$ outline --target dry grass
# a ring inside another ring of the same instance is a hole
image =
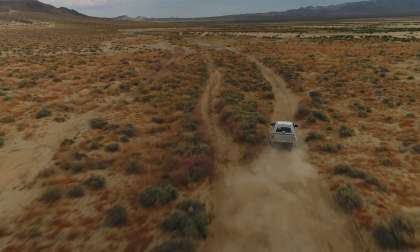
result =
[[[74,250],[80,243],[87,248],[138,251],[145,251],[159,229],[159,223],[174,204],[162,205],[144,211],[138,202],[138,194],[148,187],[164,185],[169,182],[183,192],[192,192],[213,174],[212,150],[203,127],[197,105],[207,79],[206,65],[201,55],[152,47],[157,39],[119,33],[113,29],[103,30],[94,27],[60,26],[40,32],[23,29],[2,31],[0,37],[0,74],[1,100],[0,108],[1,145],[13,139],[24,138],[42,143],[43,128],[47,125],[64,125],[72,118],[82,120],[78,134],[62,136],[61,144],[54,154],[50,167],[42,167],[55,172],[40,175],[31,186],[45,190],[45,194],[36,196],[41,201],[28,202],[29,208],[18,215],[18,223],[3,239],[9,241],[6,249],[24,251],[44,248]],[[176,198],[171,191],[162,196],[160,200],[168,203]],[[103,226],[119,227],[117,229],[107,229]],[[163,186],[166,193],[168,186]]]
[[[222,69],[223,75],[223,84],[220,93],[219,101],[216,105],[216,110],[220,116],[220,124],[233,136],[235,141],[252,145],[264,143],[267,138],[267,126],[269,122],[273,108],[272,103],[274,97],[271,86],[263,77],[260,71],[256,65],[248,60],[243,56],[226,50],[219,52],[214,52],[214,61],[218,68]]]

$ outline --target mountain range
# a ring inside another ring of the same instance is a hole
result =
[[[232,22],[264,22],[277,21],[322,20],[342,19],[363,18],[395,17],[414,16],[420,16],[420,0],[369,0],[367,1],[363,1],[353,2],[335,5],[323,6],[312,6],[296,9],[280,12],[254,13],[250,14],[228,15],[224,16],[197,18],[177,18],[155,19],[150,19],[148,20],[169,21],[209,21]]]
[[[119,16],[112,19],[114,20],[121,21],[143,21],[147,19],[147,18],[141,16],[135,17],[130,17],[126,15],[121,15],[123,16]]]
[[[414,16],[420,16],[420,0],[366,0],[364,1],[353,2],[335,5],[323,6],[312,6],[280,12],[255,13],[212,17],[190,18],[150,18],[121,16],[111,19],[115,21],[134,21],[138,22],[143,21],[208,21],[231,22],[270,22],[274,21],[323,20],[340,19],[363,18],[395,17]],[[29,17],[39,17],[75,19],[85,19],[90,17],[71,9],[62,7],[58,8],[48,4],[43,3],[37,0],[0,0],[0,17],[22,16]]]
[[[7,17],[11,18],[16,17],[23,18],[21,17],[32,18],[66,18],[75,19],[86,18],[89,17],[74,10],[62,7],[58,8],[48,4],[46,4],[36,0],[0,0],[0,15],[3,17]]]

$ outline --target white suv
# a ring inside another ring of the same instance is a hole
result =
[[[299,126],[292,122],[286,121],[279,121],[271,124],[272,128],[270,138],[270,144],[273,145],[280,145],[290,150],[296,145],[297,140],[296,133],[296,128]]]

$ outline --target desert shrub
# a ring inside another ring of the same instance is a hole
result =
[[[76,152],[73,152],[72,157],[77,160],[81,160],[87,157],[87,155],[78,151],[74,151]]]
[[[195,105],[192,100],[186,100],[179,102],[175,105],[177,110],[180,110],[186,112],[192,112],[194,109]]]
[[[384,166],[389,167],[391,167],[393,164],[392,160],[388,159],[384,159],[379,162]]]
[[[121,135],[122,133],[122,137],[128,138],[132,138],[137,136],[138,135],[138,131],[134,125],[130,124],[126,125],[120,132]]]
[[[4,146],[5,142],[4,138],[0,136],[0,148]]]
[[[69,171],[73,173],[78,173],[82,172],[85,168],[85,163],[76,161],[72,161],[64,164],[64,169]]]
[[[164,168],[167,172],[171,183],[175,185],[186,185],[191,182],[199,181],[212,175],[214,166],[213,165],[213,161],[210,155],[191,155],[191,156],[175,159],[170,159],[165,161]],[[175,165],[176,169],[172,169]]]
[[[295,115],[295,116],[297,119],[301,119],[305,118],[309,115],[310,115],[311,112],[309,108],[302,104],[300,104]]]
[[[125,208],[117,205],[106,211],[106,216],[104,221],[106,226],[109,227],[115,227],[125,225],[127,222],[127,212]]]
[[[317,120],[313,115],[314,114],[310,114],[305,118],[305,122],[309,124],[315,123]]]
[[[169,131],[169,127],[163,126],[161,127],[155,127],[151,128],[148,132],[152,134],[156,134],[167,131],[168,129]]]
[[[52,112],[46,107],[44,107],[36,113],[36,118],[39,119],[46,117],[48,117],[52,115]]]
[[[382,186],[377,178],[371,175],[367,175],[365,178],[365,182],[370,185],[373,185],[382,190],[383,189],[385,188]]]
[[[191,199],[187,199],[178,204],[176,209],[163,221],[161,226],[165,231],[174,232],[177,234],[187,237],[195,239],[203,239],[207,237],[207,230],[209,222],[208,215],[205,209],[205,205],[200,202]]]
[[[193,214],[203,212],[205,209],[205,205],[202,203],[196,200],[192,199],[185,199],[176,205],[176,208],[186,212],[189,212]]]
[[[40,178],[46,178],[50,177],[56,173],[56,170],[53,168],[46,168],[42,170],[38,173],[37,177]]]
[[[147,187],[144,191],[140,193],[139,198],[139,202],[143,207],[148,208],[152,207],[158,204],[166,204],[174,200],[178,197],[178,193],[175,188],[171,185],[166,185],[162,187]]]
[[[209,217],[207,213],[208,212],[202,212],[198,214],[192,216],[192,219],[195,225],[194,225],[197,232],[192,230],[189,232],[191,233],[196,237],[198,238],[205,239],[207,238],[209,221]],[[195,236],[195,234],[198,234],[198,236]]]
[[[405,116],[408,118],[416,118],[416,114],[415,114],[411,112],[407,113]]]
[[[322,135],[316,132],[312,131],[310,132],[309,132],[305,139],[305,142],[312,142],[317,141],[322,139],[323,137]]]
[[[89,121],[89,126],[90,124],[91,129],[105,129],[108,125],[107,121],[101,118],[94,118]]]
[[[210,146],[204,143],[199,140],[194,141],[190,141],[187,139],[182,139],[185,141],[181,141],[176,145],[175,152],[177,154],[179,154],[183,156],[204,155],[208,154],[210,150]]]
[[[377,188],[381,190],[385,190],[386,189],[382,186],[377,178],[362,171],[358,170],[354,168],[349,165],[344,164],[340,164],[335,167],[335,174],[338,175],[344,175],[353,178],[363,179],[367,184],[376,186]]]
[[[74,186],[68,190],[67,195],[70,198],[79,198],[84,196],[85,194],[83,188],[80,186]]]
[[[178,232],[183,235],[185,235],[185,231],[189,232],[191,228],[194,224],[187,213],[183,211],[178,210],[174,210],[167,218],[165,218],[161,225],[162,229],[173,232]]]
[[[413,146],[413,150],[416,154],[420,154],[420,144],[416,144],[418,145]]]
[[[189,239],[181,238],[182,239],[176,238],[178,239],[174,239],[166,241],[161,244],[153,249],[152,248],[152,252],[195,252],[196,250],[196,246],[193,240]]]
[[[310,96],[312,104],[316,107],[318,108],[322,106],[323,103],[321,99],[321,93],[317,91],[311,91],[310,93],[309,91],[309,96]]]
[[[40,201],[48,204],[53,203],[57,201],[62,197],[62,193],[61,189],[57,188],[53,187],[55,188],[49,188],[44,192],[40,198]]]
[[[6,116],[1,118],[0,119],[0,123],[6,124],[13,123],[17,120],[12,116]]]
[[[206,216],[201,214],[195,215],[190,215],[187,213],[179,210],[175,210],[163,221],[161,226],[163,230],[170,232],[174,232],[175,234],[194,239],[201,239],[206,238],[207,232],[207,227]]]
[[[168,184],[161,188],[159,198],[159,202],[162,204],[166,204],[174,200],[178,197],[178,193],[176,189],[172,185]]]
[[[329,143],[326,144],[321,147],[321,151],[328,153],[336,153],[343,147],[340,145],[335,145],[335,146]]]
[[[113,124],[109,123],[105,128],[107,130],[117,130],[120,126],[117,124]]]
[[[376,241],[382,248],[387,249],[402,249],[411,247],[415,245],[415,230],[412,224],[407,220],[400,217],[394,217],[387,223],[383,223],[377,224],[373,231],[373,235]]]
[[[262,99],[269,100],[274,100],[275,98],[275,97],[274,93],[270,93],[272,92],[268,93],[264,93],[261,97]]]
[[[130,139],[126,136],[124,135],[120,137],[120,141],[124,143],[126,143],[130,141]]]
[[[309,97],[313,98],[316,97],[321,97],[321,93],[318,91],[310,91],[309,93]]]
[[[353,171],[353,168],[349,165],[344,164],[340,164],[340,165],[335,166],[335,174],[340,175],[344,175],[342,174],[346,175]]]
[[[356,178],[365,179],[367,176],[367,174],[362,171],[355,169],[349,165],[344,164],[340,164],[335,167],[335,174],[340,175],[346,175],[352,178]]]
[[[199,181],[205,178],[210,176],[212,169],[211,164],[209,163],[199,163],[191,167],[190,171],[189,169],[190,175],[190,177],[192,181]]]
[[[409,103],[415,103],[417,100],[417,98],[415,94],[408,94],[407,96]]]
[[[190,131],[194,131],[198,128],[198,124],[194,117],[192,113],[185,113],[182,119],[182,125],[185,130]]]
[[[73,144],[74,144],[74,140],[66,138],[66,139],[63,140],[60,145],[63,146],[69,146]]]
[[[339,136],[342,138],[346,138],[354,136],[354,130],[345,126],[341,126],[343,127],[340,127],[339,132]]]
[[[361,208],[362,204],[362,200],[360,196],[356,190],[350,185],[341,185],[341,186],[337,188],[335,197],[338,203],[341,207],[347,211],[353,211],[353,210]]]
[[[88,141],[88,146],[89,150],[97,150],[102,147],[101,146],[101,145],[99,141],[97,140],[92,140]]]
[[[131,87],[130,86],[129,84],[120,84],[119,87],[120,90],[124,92],[129,92]]]
[[[395,108],[401,105],[400,102],[392,97],[388,98],[384,98],[383,101],[382,101],[385,106],[389,108]]]
[[[140,164],[136,161],[132,161],[127,165],[126,170],[127,174],[139,174],[143,169],[142,165]]]
[[[180,185],[184,186],[188,185],[191,181],[190,175],[188,170],[181,168],[177,168],[179,169],[174,169],[169,171],[167,175],[169,180],[175,185]]]
[[[366,118],[371,111],[371,109],[366,107],[363,105],[358,101],[354,101],[353,104],[353,105],[356,109],[358,113],[358,116],[362,118]]]
[[[184,133],[183,136],[182,140],[176,142],[172,140],[170,140],[166,142],[161,145],[163,148],[172,148],[175,154],[178,154],[182,156],[186,156],[205,155],[209,153],[210,152],[210,148],[206,143],[202,142],[201,136],[196,132],[190,132],[188,133]]]
[[[106,161],[98,160],[88,160],[86,164],[90,170],[105,170],[109,165]]]
[[[328,116],[324,113],[320,111],[312,111],[311,115],[317,120],[325,122],[328,122],[330,120]]]
[[[87,187],[93,190],[98,190],[102,189],[105,185],[105,178],[104,178],[101,176],[94,176],[96,175],[89,177],[84,183]]]
[[[119,151],[120,147],[121,146],[117,143],[111,143],[105,146],[105,151],[110,152],[115,152]]]
[[[156,187],[149,187],[144,190],[144,191],[140,193],[139,197],[139,201],[142,206],[146,208],[151,207],[158,203],[160,194],[160,188]]]
[[[164,123],[164,121],[162,117],[158,116],[154,116],[153,118],[152,116],[152,122],[157,123],[155,124],[160,124]]]

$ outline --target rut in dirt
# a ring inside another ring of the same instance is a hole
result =
[[[234,158],[217,159],[218,176],[212,186],[212,194],[214,205],[215,218],[210,229],[210,236],[203,249],[205,251],[231,252],[282,251],[361,251],[358,240],[355,235],[351,221],[344,214],[337,210],[319,176],[317,170],[306,161],[306,152],[304,144],[299,142],[297,148],[290,152],[283,152],[267,146],[252,163],[243,165]],[[202,109],[216,152],[216,156],[222,156],[229,151],[238,152],[239,146],[219,128],[217,117],[212,111],[212,101],[217,95],[217,91],[222,83],[221,73],[215,67],[210,67],[210,75],[207,88],[202,102],[206,104]],[[282,78],[249,55],[248,60],[256,63],[266,80],[271,83],[275,97],[273,120],[292,120],[297,107],[297,99],[291,92]]]

